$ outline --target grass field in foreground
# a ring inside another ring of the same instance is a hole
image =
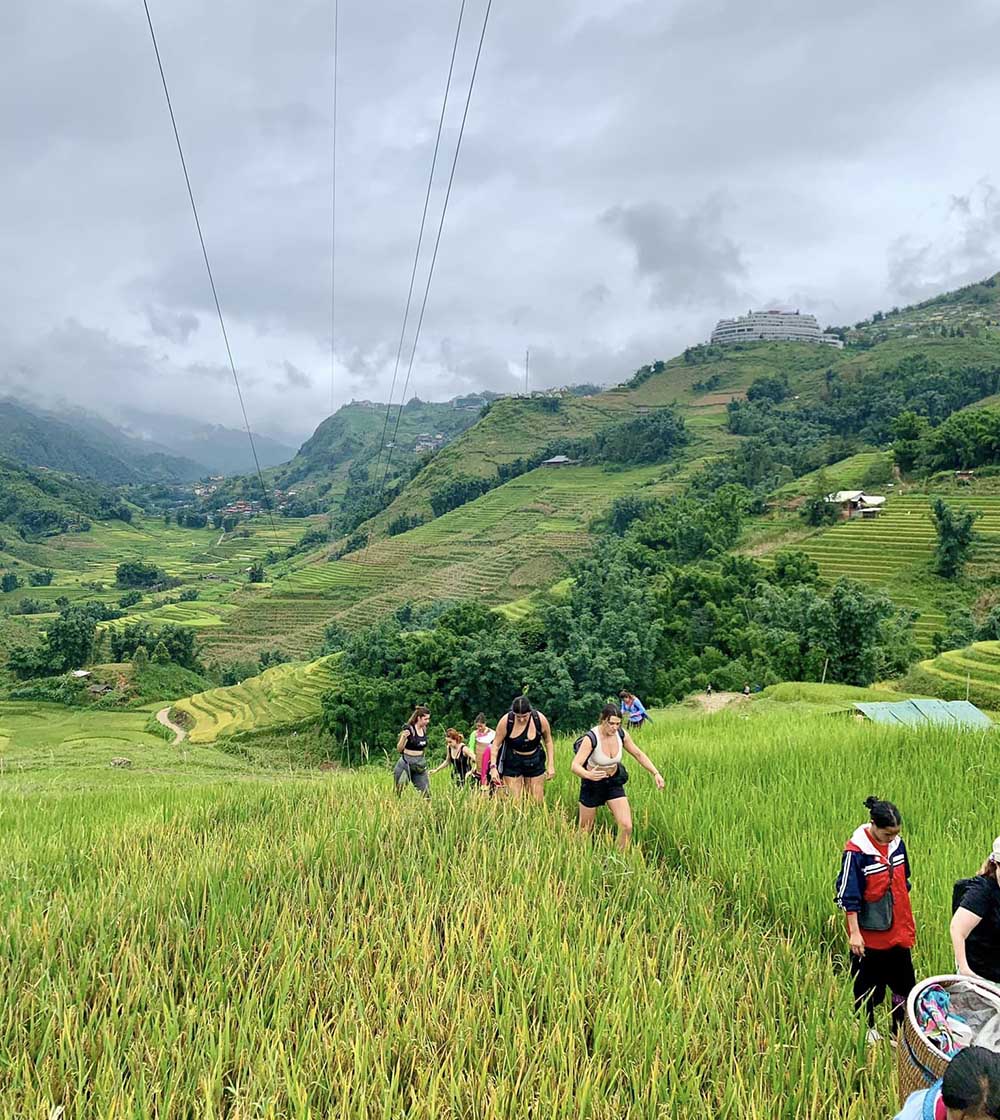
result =
[[[95,1116],[273,1118],[641,1117],[864,1118],[892,1115],[895,1105],[891,1051],[866,1052],[843,973],[843,934],[831,900],[841,843],[861,818],[862,798],[873,791],[898,801],[914,866],[919,973],[946,969],[950,882],[974,869],[997,828],[980,776],[1000,765],[996,736],[898,732],[823,717],[747,719],[744,709],[702,720],[661,720],[642,739],[668,779],[663,795],[637,769],[630,788],[639,845],[622,858],[599,835],[593,844],[572,831],[577,784],[568,775],[569,745],[562,741],[546,810],[527,810],[452,792],[446,773],[433,778],[434,800],[394,799],[384,769],[317,780],[211,768],[209,749],[190,762],[184,787],[112,771],[107,787],[78,792],[79,774],[51,762],[45,797],[34,796],[35,775],[8,771],[0,779],[0,830],[4,845],[0,937],[10,996],[0,1011],[0,1096],[13,1116],[43,1116],[62,1105],[66,1120]]]

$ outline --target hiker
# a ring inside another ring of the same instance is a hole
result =
[[[713,685],[709,682],[706,688],[706,694],[710,699],[713,694]]]
[[[981,1046],[970,1046],[959,1051],[948,1063],[943,1078],[930,1088],[910,1094],[894,1120],[1000,1120],[1000,1054]]]
[[[746,682],[742,691],[743,698],[749,698],[751,694],[751,687],[749,682]]]
[[[626,752],[653,776],[657,789],[663,790],[665,783],[658,770],[633,741],[628,731],[623,728],[621,714],[613,703],[602,708],[600,722],[576,741],[576,752],[571,769],[581,780],[579,803],[579,827],[584,833],[592,832],[598,808],[606,804],[617,825],[617,846],[623,850],[628,846],[633,830],[631,811],[624,786],[628,779],[623,757]]]
[[[638,729],[644,722],[652,722],[648,713],[640,700],[630,690],[622,690],[619,694],[621,702],[621,714],[623,718],[627,717],[630,730]]]
[[[865,1013],[868,1024],[867,1039],[872,1045],[882,1039],[875,1025],[875,1008],[883,1001],[887,988],[892,992],[892,1031],[897,1033],[903,1022],[906,998],[916,982],[911,954],[915,939],[915,927],[909,896],[911,872],[905,845],[901,837],[901,814],[891,802],[869,797],[865,802],[870,818],[868,823],[858,827],[845,846],[840,872],[836,884],[836,903],[845,912],[849,941],[851,969],[856,1006]]]
[[[430,799],[430,786],[426,756],[427,736],[427,728],[430,722],[430,710],[422,705],[415,708],[409,720],[400,733],[397,742],[397,750],[400,756],[394,770],[395,787],[397,795],[401,794],[404,784],[411,783],[423,797]]]
[[[466,786],[474,772],[475,764],[475,755],[471,748],[467,745],[461,733],[451,726],[445,731],[446,741],[446,752],[444,760],[430,771],[431,775],[450,765],[453,782],[460,787]]]
[[[492,756],[492,745],[496,737],[496,732],[486,723],[485,713],[479,713],[476,717],[474,730],[471,737],[475,740],[476,764],[480,785],[484,787],[489,787],[489,772]]]
[[[992,850],[975,879],[968,881],[952,918],[950,930],[958,972],[966,976],[975,976],[1000,984],[1000,836],[993,843]]]
[[[534,709],[526,696],[522,695],[515,698],[508,714],[502,718],[496,729],[489,772],[491,778],[501,778],[506,791],[516,798],[530,795],[539,803],[544,800],[544,782],[555,777],[554,752],[550,724],[545,715]]]

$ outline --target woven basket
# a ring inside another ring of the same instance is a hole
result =
[[[916,1011],[917,1004],[923,991],[931,985],[938,984],[947,991],[952,985],[961,981],[990,992],[993,996],[1000,996],[1000,987],[987,981],[975,980],[957,975],[943,975],[927,979],[917,984],[909,994],[906,1005],[906,1015],[897,1050],[897,1065],[901,1106],[912,1092],[927,1089],[943,1077],[950,1060],[925,1038],[918,1025]]]

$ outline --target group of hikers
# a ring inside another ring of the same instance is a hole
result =
[[[907,998],[917,983],[912,958],[916,930],[910,899],[911,865],[901,833],[902,817],[894,803],[871,797],[864,802],[870,819],[856,829],[844,847],[836,888],[836,903],[845,912],[855,1004],[865,1017],[869,1044],[881,1042],[874,1011],[891,992],[893,1044],[905,1020]],[[958,974],[1000,984],[1000,840],[998,836],[976,875],[955,884],[950,932]],[[951,1060],[943,1080],[931,1088],[911,1095],[896,1120],[980,1120],[1000,1117],[1000,1055],[977,1045],[959,1051]]]
[[[428,732],[432,714],[426,706],[417,706],[398,738],[394,780],[397,793],[411,783],[425,798],[430,796],[430,775],[448,767],[457,786],[476,786],[489,795],[501,793],[516,799],[544,800],[545,783],[555,777],[555,753],[550,722],[544,714],[533,707],[528,697],[520,694],[494,728],[481,712],[468,739],[452,726],[445,731],[445,759],[432,769],[427,762]],[[651,774],[658,790],[663,790],[665,782],[656,767],[636,744],[631,734],[652,720],[641,701],[628,690],[621,691],[618,703],[604,705],[597,723],[575,742],[571,772],[581,780],[579,815],[579,827],[587,833],[593,829],[598,809],[606,804],[616,823],[619,848],[627,847],[632,833],[632,816],[625,788],[629,776],[625,766],[625,754]]]

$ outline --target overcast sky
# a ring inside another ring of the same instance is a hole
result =
[[[530,346],[534,385],[623,380],[637,366],[705,338],[718,317],[765,305],[800,308],[838,325],[1000,269],[1000,7],[992,0],[840,0],[495,0],[409,394],[438,399],[478,388],[514,388]],[[238,426],[240,417],[183,183],[141,0],[3,0],[0,10],[0,133],[3,266],[0,270],[0,392],[45,393],[105,410],[121,402]],[[261,430],[298,441],[330,410],[332,0],[149,0],[252,423]],[[459,0],[340,0],[336,368],[332,400],[387,398]],[[469,0],[439,171],[444,185],[486,0]],[[430,209],[433,234],[442,195],[436,192]]]

